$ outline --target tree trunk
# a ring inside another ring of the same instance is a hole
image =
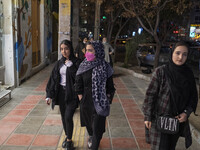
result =
[[[72,14],[73,12],[73,16],[72,31],[72,40],[73,46],[75,49],[78,44],[79,40],[79,0],[73,0],[73,10]]]
[[[159,58],[161,46],[161,43],[156,43],[156,50],[154,64],[154,70],[157,66],[158,67],[159,62]]]
[[[95,6],[96,4],[95,9],[95,23],[94,36],[94,40],[99,40],[100,26],[100,9],[102,1],[103,0],[97,0]]]
[[[116,60],[115,61],[116,57],[115,59],[116,53],[116,46],[117,38],[119,35],[121,31],[128,22],[130,19],[129,17],[122,25],[120,25],[119,29],[115,37],[114,44],[114,49],[115,53],[114,58],[114,63]]]

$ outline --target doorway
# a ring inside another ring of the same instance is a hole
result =
[[[40,52],[40,6],[39,8],[40,4],[40,1],[38,0],[32,0],[31,3],[31,7],[32,13],[31,11],[32,17],[32,67],[38,66],[39,65],[41,61]]]

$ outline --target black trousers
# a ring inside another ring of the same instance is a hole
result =
[[[76,109],[69,106],[71,105],[67,105],[65,101],[65,93],[66,91],[62,88],[60,88],[59,91],[58,102],[59,100],[59,106],[61,114],[62,122],[65,133],[68,139],[72,139],[73,130],[74,126],[73,121],[73,117],[75,110]]]
[[[172,135],[166,134],[162,134],[161,132],[161,139],[160,143],[159,150],[175,150],[176,145],[178,140],[180,136],[179,134]]]
[[[86,129],[87,129],[89,135],[92,136],[92,150],[98,150],[99,145],[102,138],[103,134],[105,131],[105,125],[106,117],[98,115],[97,113],[94,113],[92,119],[92,124],[90,125],[86,125]]]
[[[183,123],[182,122],[179,126],[179,132],[177,134],[173,134],[175,135],[161,133],[161,138],[159,148],[159,150],[175,150],[177,142],[180,136],[183,135],[184,127],[185,124]]]

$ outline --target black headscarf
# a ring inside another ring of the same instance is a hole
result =
[[[196,85],[194,76],[192,70],[186,65],[187,59],[186,61],[183,65],[179,66],[174,63],[172,59],[172,56],[175,49],[179,46],[186,46],[188,50],[188,56],[189,54],[189,47],[187,43],[182,41],[176,43],[171,51],[170,50],[169,62],[166,66],[165,71],[167,79],[168,78],[170,89],[171,87],[170,96],[170,107],[173,114],[177,114],[176,113],[173,100],[171,99],[173,98],[176,104],[178,111],[179,114],[183,112],[187,108],[194,112],[196,111],[196,108],[198,99]]]

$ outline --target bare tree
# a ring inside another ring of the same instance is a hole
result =
[[[145,30],[153,37],[156,43],[156,52],[155,57],[154,68],[158,66],[159,55],[160,53],[160,49],[164,40],[166,39],[166,35],[161,38],[158,33],[159,28],[161,24],[161,20],[164,19],[160,17],[162,13],[168,14],[169,13],[175,12],[178,14],[183,14],[184,10],[186,10],[189,6],[190,8],[190,1],[186,0],[151,0],[153,1],[146,0],[140,1],[142,0],[122,0],[124,1],[120,1],[121,6],[125,9],[126,12],[137,19],[141,26]],[[165,26],[162,28],[167,30]]]

